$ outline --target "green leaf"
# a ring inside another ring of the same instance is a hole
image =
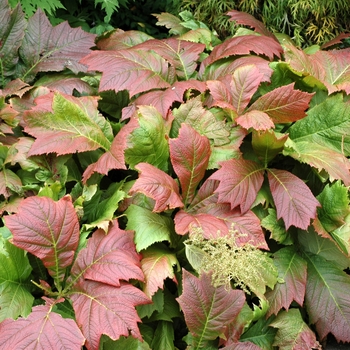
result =
[[[350,299],[348,291],[350,287],[350,276],[336,266],[320,256],[311,255],[307,255],[306,259],[308,263],[308,275],[305,300],[307,312],[308,312],[310,323],[315,325],[318,334],[321,340],[325,338],[329,333],[333,334],[337,341],[350,342]]]
[[[277,267],[279,280],[275,287],[265,295],[270,304],[270,307],[267,314],[268,318],[272,314],[276,314],[283,308],[288,310],[291,304],[295,300],[299,305],[303,306],[306,285],[307,273],[306,268],[307,268],[305,260],[299,255],[297,253],[293,247],[287,247],[279,250],[274,254],[274,263]]]
[[[240,339],[242,341],[249,341],[259,346],[263,350],[273,350],[273,343],[277,330],[269,326],[274,318],[270,317],[267,321],[264,318],[260,319],[241,336]]]
[[[151,211],[135,205],[131,204],[125,212],[128,218],[127,229],[135,231],[135,242],[137,250],[138,251],[145,249],[155,243],[164,241],[171,242],[171,237],[174,233],[173,220],[170,218]]]
[[[7,318],[11,318],[15,319],[19,316],[27,317],[31,311],[34,299],[31,293],[31,285],[29,279],[32,269],[25,251],[14,246],[7,240],[0,236],[0,317],[0,322]]]
[[[350,155],[350,121],[349,117],[350,111],[350,101],[344,102],[342,94],[338,93],[329,97],[323,102],[310,109],[304,119],[298,121],[288,130],[290,138],[295,142],[307,141],[327,147],[339,153],[344,153],[345,157]]]
[[[323,237],[317,234],[313,227],[309,227],[308,231],[300,231],[298,235],[298,240],[301,246],[302,250],[316,255],[321,257],[329,261],[337,266],[342,270],[347,269],[350,265],[350,259],[341,250],[330,236]]]
[[[151,345],[152,349],[161,349],[174,350],[174,331],[173,324],[170,322],[164,321],[160,321],[157,325],[152,343]]]
[[[350,254],[350,215],[345,216],[345,221],[344,225],[343,225],[332,232],[331,235],[341,248],[346,255],[349,256]]]
[[[322,348],[318,341],[316,340],[316,336],[313,332],[303,320],[299,310],[297,309],[292,309],[288,311],[284,311],[278,315],[276,319],[270,324],[270,326],[278,329],[273,345],[279,347],[277,348],[287,350],[304,349],[320,349]]]
[[[153,106],[139,106],[139,112],[137,118],[139,125],[139,127],[132,131],[128,138],[128,147],[125,151],[125,158],[127,163],[133,168],[139,163],[146,162],[164,171],[168,171],[169,148],[166,137],[167,132],[165,126],[164,120],[158,111]]]
[[[278,220],[276,210],[272,208],[268,208],[268,215],[261,220],[261,224],[265,229],[269,230],[271,234],[271,238],[280,243],[285,245],[289,245],[293,244],[293,240],[290,234],[286,229],[284,223],[282,219]]]
[[[22,184],[21,180],[12,170],[8,169],[4,169],[3,171],[0,171],[0,195],[2,195],[6,198],[10,197],[12,193],[11,189],[12,191],[13,189],[16,193],[21,188]]]
[[[113,350],[118,349],[139,350],[152,350],[149,346],[146,341],[141,342],[140,340],[136,339],[131,336],[127,337],[121,337],[117,340],[113,340],[107,336],[106,335],[102,335],[100,342],[99,350]]]
[[[350,212],[349,206],[348,189],[340,183],[340,180],[331,185],[327,184],[321,193],[317,197],[321,205],[321,207],[317,209],[317,216],[321,223],[323,227],[326,231],[330,232],[340,227],[345,224],[345,218]]]

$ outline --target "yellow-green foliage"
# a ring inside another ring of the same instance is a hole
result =
[[[265,292],[267,286],[273,288],[277,281],[277,270],[271,258],[264,252],[249,244],[237,246],[236,241],[238,235],[237,231],[231,230],[229,235],[207,239],[205,239],[200,231],[192,232],[189,239],[184,243],[188,246],[194,247],[201,252],[201,259],[198,268],[199,272],[212,272],[212,280],[213,286],[217,287],[223,284],[226,288],[230,288],[232,280],[235,287],[238,287],[248,293],[252,292],[261,297]]]
[[[183,8],[193,12],[195,17],[199,20],[209,24],[223,38],[233,34],[235,32],[235,28],[225,15],[226,12],[233,9],[250,13],[265,24],[271,31],[286,34],[292,37],[297,45],[321,44],[331,39],[341,32],[350,30],[350,23],[348,19],[350,11],[350,4],[348,0],[258,0],[183,0]]]

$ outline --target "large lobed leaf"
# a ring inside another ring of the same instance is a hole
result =
[[[58,93],[51,93],[38,97],[35,101],[37,105],[25,113],[25,120],[26,124],[25,131],[36,137],[36,139],[30,150],[29,155],[54,152],[60,155],[70,153],[89,151],[99,148],[109,150],[111,144],[110,139],[113,137],[111,128],[107,121],[97,112],[97,99],[93,97],[84,97],[78,98],[67,95],[62,95]]]
[[[173,73],[169,70],[168,63],[163,57],[154,52],[134,49],[129,50],[107,51],[96,51],[83,58],[81,62],[89,67],[89,70],[96,70],[102,72],[102,76],[100,84],[100,91],[115,90],[116,92],[127,89],[131,97],[138,93],[147,91],[155,87],[160,88],[168,88],[173,82]]]
[[[56,71],[61,71],[66,68],[68,68],[75,73],[86,71],[86,66],[78,62],[90,52],[90,48],[94,46],[95,35],[84,31],[80,28],[71,28],[67,22],[63,22],[53,28],[44,12],[40,8],[29,20],[27,28],[19,53],[24,65],[20,68],[25,79],[30,80],[39,72]]]
[[[222,337],[226,327],[234,320],[241,310],[244,304],[245,299],[243,291],[237,290],[226,290],[224,286],[216,288],[211,285],[211,274],[203,273],[200,278],[195,277],[185,270],[183,270],[183,294],[177,299],[184,313],[187,326],[193,337],[193,347],[198,349],[206,346],[210,340],[214,340],[218,337]]]
[[[71,276],[68,280],[73,282],[81,278],[88,280],[96,281],[114,286],[119,287],[122,279],[126,281],[130,279],[144,280],[144,276],[140,264],[140,256],[136,253],[134,241],[134,235],[132,231],[127,231],[121,230],[118,226],[118,222],[114,220],[107,235],[103,229],[96,230],[88,241],[87,247],[80,251],[71,269]]]
[[[138,327],[137,323],[141,321],[135,309],[136,305],[147,304],[151,302],[142,291],[130,284],[121,283],[120,287],[115,287],[99,282],[80,279],[74,286],[71,292],[70,298],[72,301],[77,323],[82,331],[87,340],[85,345],[88,350],[98,350],[100,339],[102,334],[106,334],[112,339],[116,340],[121,336],[128,336],[130,335],[142,341],[142,337]]]
[[[70,197],[66,196],[56,202],[49,198],[33,196],[26,199],[21,203],[17,214],[5,217],[6,226],[10,229],[13,235],[12,241],[14,245],[29,252],[41,259],[48,270],[51,276],[60,281],[64,278],[66,268],[72,264],[75,252],[78,246],[79,240],[79,224],[77,216]]]
[[[196,188],[199,183],[203,178],[208,165],[211,151],[210,147],[210,143],[207,137],[200,135],[197,131],[187,124],[183,123],[180,129],[178,138],[169,140],[170,152],[170,156],[173,167],[179,179],[182,191],[182,195],[185,205],[191,202],[194,196]]]
[[[28,318],[21,318],[15,321],[10,319],[3,321],[0,325],[0,349],[7,349],[30,350],[45,349],[80,350],[84,343],[85,339],[75,321],[71,319],[65,318],[58,314],[52,311],[53,308],[57,302],[51,299],[45,298],[46,305],[35,306]]]

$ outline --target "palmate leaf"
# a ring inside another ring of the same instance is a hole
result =
[[[24,17],[24,14],[19,4],[12,10],[7,1],[1,1],[0,6],[0,21],[1,25],[0,30],[0,62],[2,69],[0,87],[4,86],[7,80],[10,80],[10,76],[14,74],[18,60],[18,50],[22,43],[22,40],[25,34],[25,29],[27,26],[27,22]]]
[[[349,117],[350,111],[350,101],[343,101],[343,97],[342,94],[334,94],[321,103],[310,109],[304,119],[298,121],[288,130],[290,138],[295,142],[307,141],[316,144],[329,148],[345,155],[346,156],[350,156],[350,121]]]
[[[25,350],[46,349],[80,350],[84,343],[85,339],[75,321],[68,318],[64,318],[51,310],[57,302],[63,301],[63,298],[57,301],[44,297],[46,304],[34,307],[31,314],[26,318],[20,318],[15,321],[10,319],[3,321],[0,325],[0,349],[27,349]]]
[[[97,100],[93,97],[84,97],[78,98],[67,95],[62,95],[58,93],[51,93],[39,97],[34,101],[38,104],[27,112],[24,117],[26,122],[25,131],[36,137],[36,139],[28,155],[44,154],[54,152],[61,156],[63,154],[95,150],[100,147],[108,151],[113,137],[111,126],[97,111]]]
[[[322,349],[322,347],[316,339],[316,335],[314,333],[303,320],[299,310],[297,309],[292,309],[288,311],[284,311],[278,315],[276,319],[274,319],[270,326],[278,329],[273,345],[281,349],[289,350],[306,349]]]
[[[205,49],[205,44],[197,43],[181,40],[174,38],[169,38],[167,39],[159,40],[155,39],[146,41],[136,46],[135,49],[148,50],[154,51],[167,60],[175,69],[176,74],[179,79],[187,80],[192,77],[197,68],[197,64],[199,56]]]
[[[20,68],[23,79],[31,81],[38,72],[57,71],[61,71],[66,68],[68,68],[75,73],[86,71],[87,67],[82,64],[79,61],[90,52],[90,48],[94,46],[95,35],[84,31],[80,28],[71,28],[67,22],[63,22],[53,28],[44,12],[40,8],[38,11],[28,20],[28,24],[19,53],[23,63]]]
[[[174,179],[169,176],[169,175],[148,163],[141,163],[134,167],[141,173],[129,192],[131,194],[136,192],[140,192],[155,200],[155,204],[153,212],[162,212],[168,209],[183,207],[183,203],[179,193],[179,189],[177,184]]]
[[[125,283],[121,283],[120,287],[113,287],[109,285],[94,281],[79,279],[77,283],[72,288],[70,298],[72,301],[77,323],[82,331],[87,340],[85,345],[88,350],[98,350],[101,334],[107,334],[111,339],[115,340],[122,336],[129,336],[130,334],[135,338],[142,340],[142,338],[137,323],[141,321],[136,312],[135,306],[151,303],[151,300],[147,298],[143,292],[130,284]]]
[[[320,256],[312,255],[307,255],[306,259],[308,264],[308,275],[305,300],[310,323],[315,325],[318,334],[321,340],[325,339],[328,333],[332,333],[338,342],[350,342],[350,300],[348,290],[350,287],[350,276],[330,262]]]
[[[169,140],[170,152],[170,156],[173,167],[179,179],[181,187],[183,200],[185,205],[191,202],[194,196],[198,184],[203,178],[208,165],[211,151],[210,147],[210,143],[207,137],[200,135],[197,131],[187,124],[183,123],[180,129],[178,138]]]
[[[143,257],[141,261],[142,270],[145,276],[145,283],[143,289],[144,293],[150,298],[154,295],[159,288],[163,289],[164,281],[167,278],[169,278],[176,282],[177,282],[175,274],[173,268],[173,266],[179,265],[176,255],[172,254],[165,246],[157,245],[150,247],[142,253]]]
[[[200,278],[195,277],[185,270],[183,270],[183,294],[177,299],[184,313],[187,326],[192,335],[193,344],[190,345],[194,348],[205,348],[207,343],[210,341],[223,336],[226,326],[232,322],[239,313],[244,305],[245,297],[243,291],[237,290],[226,290],[224,286],[216,288],[211,285],[211,275],[203,273]]]
[[[275,169],[268,169],[268,176],[270,189],[273,197],[277,212],[277,219],[283,218],[287,230],[292,225],[300,228],[306,230],[310,223],[310,219],[314,219],[316,216],[316,208],[321,205],[314,196],[308,186],[299,178],[288,171]]]
[[[232,159],[221,163],[221,168],[210,177],[213,180],[219,180],[220,183],[216,191],[219,195],[218,201],[221,203],[230,203],[232,209],[239,205],[243,213],[250,209],[251,206],[255,200],[258,192],[262,185],[264,178],[264,173],[265,169],[259,164],[253,161],[241,159]]]
[[[291,247],[285,247],[274,253],[274,263],[278,271],[278,277],[281,281],[276,284],[273,290],[269,291],[265,295],[270,304],[270,306],[267,312],[267,317],[273,314],[277,314],[283,308],[288,310],[291,304],[295,300],[299,305],[303,305],[306,287],[307,273],[307,262]]]
[[[5,217],[6,226],[10,229],[13,235],[12,241],[14,245],[29,252],[41,259],[52,277],[57,281],[61,281],[64,277],[65,269],[72,264],[75,252],[78,246],[79,240],[79,222],[70,197],[66,196],[55,203],[51,198],[34,196],[28,198],[21,202],[18,213],[10,216]]]
[[[263,95],[259,98],[249,107],[248,111],[258,110],[264,112],[269,115],[269,116],[275,124],[294,122],[305,117],[306,115],[305,111],[309,106],[310,101],[313,96],[313,94],[297,90],[294,89],[294,83],[277,88]]]
[[[114,220],[107,234],[101,229],[95,231],[90,239],[88,239],[87,247],[80,251],[71,269],[71,276],[66,283],[72,283],[81,278],[88,280],[96,281],[118,287],[120,286],[121,280],[135,279],[143,281],[144,277],[141,269],[140,260],[141,257],[136,253],[134,241],[133,242],[134,235],[132,231],[124,231],[118,227],[118,222]]]
[[[32,269],[26,254],[23,250],[16,247],[8,241],[0,237],[0,245],[2,248],[0,252],[0,322],[7,318],[15,319],[20,315],[26,318],[31,311],[34,298],[30,292],[31,287],[29,279]]]
[[[117,92],[123,90],[128,90],[131,97],[141,92],[148,91],[153,88],[165,88],[170,87],[173,82],[173,77],[174,73],[168,66],[168,62],[162,57],[155,52],[132,49],[127,50],[109,51],[96,51],[91,53],[82,59],[81,62],[89,67],[89,70],[95,70],[103,72],[99,87],[100,91],[113,90]]]

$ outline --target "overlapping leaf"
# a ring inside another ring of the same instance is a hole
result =
[[[101,334],[106,334],[112,339],[116,340],[121,336],[127,336],[131,335],[136,338],[142,340],[142,337],[138,328],[137,322],[141,321],[137,314],[134,306],[146,304],[151,302],[143,292],[130,284],[121,283],[120,287],[113,287],[99,282],[80,279],[73,287],[70,297],[72,301],[77,323],[82,331],[87,340],[85,345],[88,350],[98,350]]]
[[[65,269],[72,264],[75,252],[78,246],[79,240],[79,224],[77,216],[71,201],[70,197],[66,196],[56,202],[49,198],[45,197],[38,197],[34,196],[26,199],[21,203],[18,213],[5,218],[6,225],[11,231],[13,235],[13,244],[31,253],[41,259],[51,275],[56,279],[62,280],[65,273]]]
[[[63,22],[53,28],[48,19],[42,10],[38,9],[38,11],[28,20],[28,24],[19,53],[24,65],[21,69],[25,78],[31,80],[37,72],[58,71],[68,68],[75,73],[82,71],[86,71],[86,66],[78,62],[90,52],[90,48],[94,46],[95,35],[84,31],[80,28],[71,28],[67,22]]]
[[[196,188],[199,183],[202,179],[204,175],[208,165],[211,151],[210,147],[210,143],[207,137],[201,135],[194,129],[185,123],[181,125],[178,138],[169,140],[171,162],[180,182],[183,200],[185,204],[191,202],[194,196]]]
[[[275,285],[274,289],[266,293],[266,297],[270,304],[269,309],[267,313],[267,317],[273,314],[277,314],[283,308],[287,311],[294,300],[300,305],[303,305],[306,287],[307,273],[307,265],[305,260],[300,256],[297,253],[292,247],[285,247],[274,253],[274,263],[277,267],[280,281]]]
[[[151,40],[148,40],[143,43],[136,46],[135,49],[148,50],[153,50],[173,65],[175,69],[177,77],[180,79],[188,80],[193,74],[197,68],[197,64],[199,56],[205,49],[205,45],[203,44],[197,43],[181,40],[174,38],[169,38],[167,39],[159,40],[155,39]]]
[[[11,189],[21,188],[22,184],[21,180],[12,170],[8,169],[3,169],[0,173],[0,195],[2,195],[6,198],[10,197],[12,192],[11,193]]]
[[[51,299],[45,298],[46,305],[35,306],[28,318],[20,318],[15,321],[10,319],[3,321],[0,325],[0,349],[24,349],[28,350],[41,349],[51,349],[80,350],[84,344],[85,339],[75,321],[68,318],[64,318],[60,315],[52,311],[55,302]]]
[[[325,338],[329,333],[333,334],[337,341],[350,342],[350,300],[347,291],[350,286],[350,276],[334,265],[320,256],[311,255],[307,257],[308,267],[308,275],[305,298],[307,311],[310,319],[310,323],[315,325],[318,334],[321,340]]]
[[[149,247],[143,254],[143,257],[141,262],[142,270],[145,276],[145,282],[143,290],[146,295],[150,298],[154,295],[159,288],[163,289],[165,279],[169,278],[177,282],[174,271],[174,266],[179,264],[175,255],[168,250],[164,247],[158,245],[153,247]]]
[[[306,230],[310,223],[310,220],[316,218],[316,208],[321,205],[314,196],[308,186],[299,178],[291,173],[284,170],[269,169],[268,174],[269,184],[277,211],[277,219],[283,218],[287,230],[292,225]]]
[[[60,155],[64,154],[94,150],[98,148],[109,150],[111,141],[113,137],[111,126],[97,111],[97,100],[93,97],[85,97],[77,98],[70,96],[57,93],[51,93],[37,98],[36,101],[37,105],[31,110],[26,113],[25,118],[26,124],[25,131],[36,137],[36,139],[28,155],[51,153],[49,152],[54,152]]]
[[[273,345],[281,349],[289,350],[304,349],[322,349],[322,347],[316,339],[316,335],[308,326],[304,321],[298,309],[292,309],[287,312],[285,311],[279,314],[276,319],[274,319],[270,326],[278,329]]]
[[[100,91],[113,90],[117,92],[127,89],[131,97],[138,93],[147,91],[155,87],[160,88],[165,88],[170,87],[173,82],[173,77],[174,73],[169,69],[167,61],[155,52],[132,49],[127,50],[109,51],[96,51],[83,58],[81,62],[89,67],[89,70],[96,70],[102,72],[102,77],[100,83]]]
[[[0,272],[0,322],[7,318],[15,319],[19,316],[27,317],[31,311],[34,298],[30,292],[31,287],[29,279],[32,269],[26,254],[23,250],[16,247],[6,240],[7,241],[2,242],[2,236],[0,239],[0,245],[2,248],[0,251],[0,263],[1,267]]]
[[[343,96],[340,94],[336,94],[329,97],[323,102],[310,109],[306,118],[298,121],[288,130],[290,138],[295,142],[307,141],[313,144],[318,144],[322,146],[327,147],[345,155],[346,156],[350,156],[350,120],[348,117],[350,113],[350,101],[343,101]]]
[[[72,276],[71,278],[72,282],[80,278],[96,281],[114,286],[119,287],[122,280],[136,279],[142,281],[144,278],[141,268],[140,261],[140,256],[136,253],[134,241],[133,242],[134,235],[132,231],[127,231],[121,230],[118,226],[118,222],[114,221],[107,234],[102,229],[96,230],[88,241],[87,247],[80,251],[72,267],[71,272]]]
[[[185,315],[186,323],[193,337],[193,346],[197,348],[204,348],[209,341],[222,336],[226,326],[232,322],[241,310],[245,300],[244,293],[239,290],[226,290],[224,286],[216,288],[211,285],[211,275],[203,273],[200,278],[195,277],[185,270],[183,270],[183,294],[177,299]]]
[[[274,89],[258,98],[249,108],[248,111],[258,110],[264,112],[269,115],[269,116],[275,124],[293,122],[303,118],[307,115],[305,112],[308,107],[313,94],[294,89],[294,83]]]
[[[230,203],[232,209],[239,206],[242,212],[248,211],[256,198],[258,192],[262,185],[264,178],[264,169],[262,166],[255,162],[242,159],[232,159],[221,163],[222,167],[211,176],[211,179],[221,181],[216,191],[219,195],[218,199],[220,203]]]
[[[132,187],[130,191],[131,194],[135,192],[140,192],[153,199],[156,201],[153,212],[159,212],[184,206],[181,199],[178,186],[174,179],[169,176],[169,175],[148,163],[141,163],[134,167],[141,173],[138,179]]]

